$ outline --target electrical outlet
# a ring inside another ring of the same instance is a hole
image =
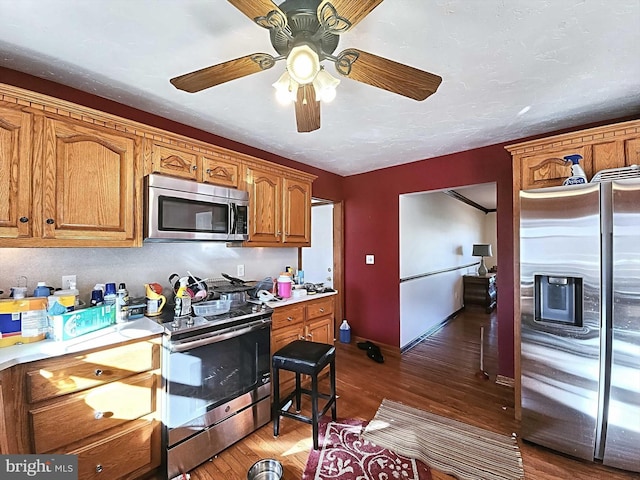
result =
[[[62,278],[62,289],[64,290],[71,289],[70,284],[72,283],[76,283],[76,275],[63,275]]]
[[[365,259],[365,263],[368,264],[374,264],[374,255],[368,254],[370,255],[366,255]]]
[[[242,265],[237,265],[237,276],[239,277],[243,277],[245,274],[245,266],[241,264]]]

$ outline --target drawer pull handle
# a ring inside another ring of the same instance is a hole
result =
[[[299,340],[305,340],[305,337],[301,335],[299,335]]]
[[[293,317],[289,316],[287,318],[288,321],[293,321]]]
[[[321,308],[319,309],[320,313],[324,313],[325,309],[324,311],[324,308]]]
[[[308,337],[312,339],[313,338],[313,334],[312,333],[308,333],[307,336]]]
[[[104,371],[100,369],[96,369],[94,373],[95,373],[95,376],[102,376],[103,372]]]
[[[95,470],[97,473],[101,473],[103,470],[103,466],[101,464],[97,464],[99,465],[96,465]]]
[[[94,418],[97,420],[99,420],[103,418],[104,417],[104,413],[100,411],[95,411],[94,414]]]

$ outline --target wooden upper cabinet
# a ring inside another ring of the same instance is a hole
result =
[[[514,165],[514,184],[517,190],[529,189],[561,185],[571,174],[570,165],[563,161],[563,157],[572,154],[580,154],[583,158],[580,162],[589,182],[594,175],[603,170],[624,167],[640,163],[640,120],[627,122],[584,130],[530,141],[505,147],[512,154]]]
[[[311,183],[285,178],[283,182],[284,208],[284,213],[283,218],[284,224],[282,241],[286,244],[306,244],[310,245],[311,227]]]
[[[625,141],[625,166],[640,165],[640,137],[636,138]]]
[[[267,167],[263,169],[254,165],[244,165],[243,170],[244,186],[248,190],[250,199],[249,232],[248,246],[309,246],[311,231],[311,197],[312,179],[297,178]]]
[[[234,188],[238,188],[239,184],[239,174],[240,166],[239,162],[231,160],[227,160],[217,155],[202,155],[202,166],[201,170],[203,182],[216,184]]]
[[[571,166],[562,158],[567,155],[578,154],[584,158],[580,162],[581,167],[587,172],[591,172],[592,170],[590,155],[586,155],[584,147],[577,148],[572,147],[569,149],[523,156],[521,160],[521,188],[522,190],[561,185],[565,179],[571,176]]]
[[[151,173],[160,173],[175,176],[192,180],[198,180],[198,156],[196,153],[157,143],[154,143],[152,149],[152,162]]]
[[[93,247],[102,241],[107,245],[114,241],[134,245],[135,188],[134,177],[134,140],[117,132],[95,128],[56,118],[44,118],[42,153],[42,173],[35,167],[34,176],[42,175],[42,215],[39,223],[34,224],[34,229],[43,239],[91,240]],[[34,189],[34,195],[41,193]]]
[[[254,167],[246,167],[246,181],[250,199],[249,216],[249,242],[275,244],[282,243],[282,222],[281,218],[282,206],[282,180],[281,176],[269,170],[264,170]]]
[[[31,157],[32,115],[24,112],[17,106],[0,102],[0,238],[31,237]]]

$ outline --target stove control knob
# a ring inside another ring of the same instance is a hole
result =
[[[190,326],[194,325],[194,321],[193,317],[188,317],[186,321],[186,325]]]
[[[259,306],[257,305],[253,305],[251,311],[254,313],[258,311],[259,310]]]

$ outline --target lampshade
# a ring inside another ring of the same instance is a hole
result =
[[[472,256],[491,257],[492,255],[491,244],[474,244],[473,247]]]
[[[297,96],[298,84],[295,80],[292,79],[288,72],[289,71],[285,71],[275,83],[273,83],[273,86],[276,90],[276,96],[278,100],[281,104],[288,104],[296,100]]]
[[[336,97],[336,88],[340,81],[341,80],[335,78],[331,75],[322,67],[313,81],[313,85],[316,93],[316,98],[324,102],[330,102]]]
[[[320,70],[320,63],[318,55],[307,43],[296,46],[292,48],[287,58],[287,68],[290,75],[298,84],[302,85],[307,84],[312,82]]]

